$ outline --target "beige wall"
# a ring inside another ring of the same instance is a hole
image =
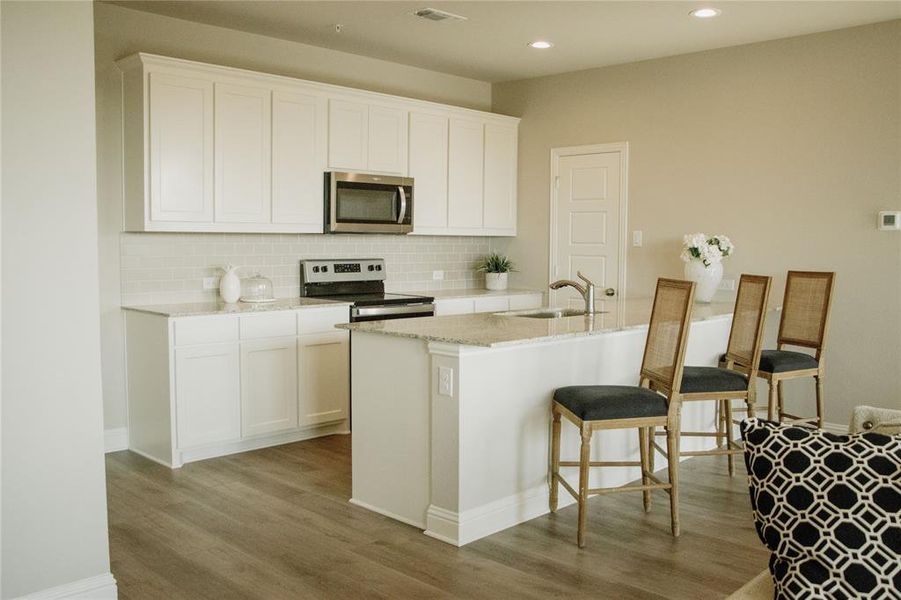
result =
[[[852,406],[861,403],[901,407],[901,232],[876,231],[876,212],[901,209],[901,20],[874,25],[612,67],[493,85],[493,110],[522,117],[519,141],[519,237],[502,246],[522,268],[513,283],[523,286],[545,286],[548,282],[548,203],[550,148],[627,140],[631,146],[629,230],[644,230],[644,246],[628,251],[628,295],[650,296],[656,276],[680,276],[682,265],[678,258],[682,234],[697,231],[730,235],[738,252],[724,264],[728,278],[747,272],[775,275],[775,296],[781,298],[786,269],[837,270],[837,284],[827,359],[827,421],[846,424]],[[789,395],[805,394],[797,385],[787,389]]]
[[[90,2],[3,2],[2,29],[2,312],[2,551],[2,598],[12,598],[93,577],[94,589],[85,589],[82,597],[115,598],[115,586],[109,572],[106,502],[103,455],[98,303],[97,226],[92,7]]]
[[[104,412],[106,429],[125,427],[126,417],[123,322],[120,307],[125,290],[121,277],[120,250],[128,244],[121,238],[122,220],[121,79],[113,61],[140,51],[296,77],[480,109],[489,109],[491,88],[488,83],[278,39],[141,12],[112,5],[94,3],[97,92],[98,179],[100,243],[100,282]],[[211,259],[197,266],[189,281],[178,279],[184,295],[200,291],[202,276],[213,275]],[[147,255],[147,270],[156,270],[153,277],[168,269],[168,280],[174,277],[172,263],[165,256]],[[198,245],[213,247],[222,236],[199,234],[182,238],[184,242],[203,239]],[[162,290],[160,282],[141,281],[131,283],[149,292]],[[292,236],[291,244],[311,244],[318,236]],[[464,252],[485,246],[486,240],[471,238]],[[441,260],[435,260],[419,270],[446,269]],[[337,245],[336,252],[345,251],[339,240],[322,240],[323,244]],[[260,237],[276,242],[286,237],[275,235]],[[158,246],[166,244],[167,234],[159,234]],[[216,255],[215,251],[204,250],[198,253],[203,256]]]

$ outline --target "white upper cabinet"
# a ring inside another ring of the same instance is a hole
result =
[[[484,147],[484,126],[482,122],[466,119],[452,118],[450,122],[449,135],[448,227],[453,228],[479,230],[483,225],[483,169]]]
[[[516,225],[517,128],[486,123],[484,135],[484,184],[483,197],[484,201],[483,220],[484,228],[495,233],[515,233]]]
[[[219,222],[254,223],[268,223],[271,219],[271,90],[263,88],[228,85],[215,83],[215,220]]]
[[[414,179],[415,206],[414,211],[414,230],[418,233],[440,233],[448,224],[448,116],[411,112],[409,119],[409,176]]]
[[[272,98],[272,222],[278,224],[296,224],[298,232],[319,233],[323,232],[323,174],[326,168],[327,99],[323,96],[299,94],[275,91]]]
[[[124,222],[125,231],[322,233],[324,172],[331,170],[414,177],[413,234],[438,235],[516,235],[516,166],[518,118],[296,79],[138,53],[117,62],[123,74]]]
[[[213,219],[213,84],[209,81],[152,72],[149,78],[149,151],[151,159],[149,165],[150,219],[158,221],[203,222]]]
[[[367,170],[368,155],[369,115],[368,106],[364,103],[332,99],[329,103],[329,135],[328,166],[332,169],[354,171]]]
[[[402,175],[406,173],[407,144],[407,112],[401,109],[368,104],[363,102],[333,99],[329,103],[329,168],[337,170],[382,172]]]

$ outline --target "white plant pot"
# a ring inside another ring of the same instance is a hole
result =
[[[223,301],[227,303],[234,303],[238,301],[241,295],[241,284],[240,279],[237,274],[237,267],[228,265],[224,268],[225,272],[220,281],[219,292]]]
[[[489,273],[491,272],[485,274],[486,280],[486,289],[495,291],[506,290],[508,285],[508,273]]]
[[[701,260],[693,260],[684,264],[684,275],[686,279],[695,282],[696,285],[694,297],[695,301],[701,303],[710,303],[714,295],[718,288],[723,276],[723,268],[721,262],[714,263],[706,267]]]

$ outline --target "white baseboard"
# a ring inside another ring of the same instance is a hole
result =
[[[120,451],[128,449],[128,431],[126,427],[116,428],[106,429],[104,433],[105,443],[105,452],[107,453]]]
[[[351,504],[385,516],[398,521],[415,527],[419,529],[424,529],[426,525],[420,521],[416,521],[389,511],[384,510],[368,503],[352,498],[348,501]]]
[[[117,585],[115,579],[111,573],[104,574],[95,576],[53,587],[20,597],[19,600],[116,600],[118,596]]]

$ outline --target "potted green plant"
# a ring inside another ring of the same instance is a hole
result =
[[[508,272],[515,271],[513,263],[505,256],[497,253],[491,253],[481,259],[477,265],[477,270],[485,273],[486,289],[498,291],[507,289],[508,283]]]

